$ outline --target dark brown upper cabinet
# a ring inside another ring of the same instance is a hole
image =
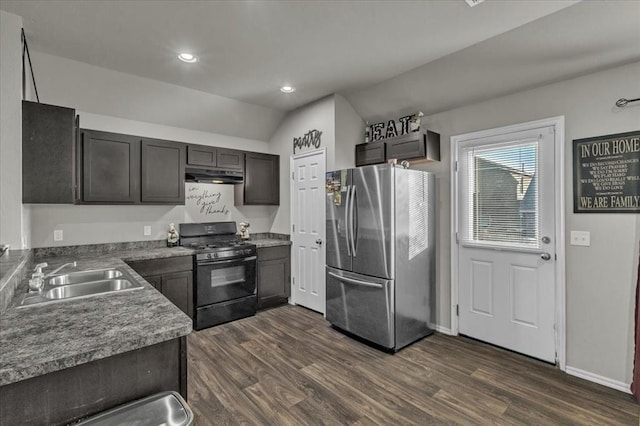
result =
[[[279,182],[280,178],[279,165],[280,156],[275,155],[248,152],[245,153],[244,172],[243,199],[239,204],[237,199],[235,204],[256,205],[279,205],[279,199],[280,187]]]
[[[74,204],[76,198],[75,190],[76,186],[75,149],[77,121],[77,116],[74,109],[27,101],[22,101],[22,203]]]
[[[356,145],[356,166],[360,166],[374,164],[379,164],[391,159],[395,159],[399,161],[406,160],[411,160],[420,162],[427,161],[440,161],[440,134],[427,130],[422,130],[424,131],[411,133],[382,141],[368,143]]]
[[[209,167],[216,167],[218,159],[217,156],[217,148],[209,146],[193,145],[187,145],[187,165]]]
[[[362,144],[356,145],[356,166],[361,166],[377,164],[385,162],[385,150],[386,146],[385,143],[364,143]]]
[[[159,204],[185,204],[185,170],[186,148],[185,144],[171,141],[159,140],[144,138],[141,143],[141,202]]]
[[[139,201],[140,187],[140,137],[85,129],[81,129],[80,134],[81,141],[82,175],[82,201],[89,203],[115,203],[131,204]]]
[[[221,148],[217,148],[217,168],[224,169],[242,170],[244,161],[244,152],[235,150]]]

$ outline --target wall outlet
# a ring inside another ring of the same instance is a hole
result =
[[[54,241],[63,241],[63,230],[54,230],[54,235],[53,237]]]
[[[570,244],[576,246],[590,246],[590,232],[586,231],[571,231],[570,240]]]
[[[151,226],[144,226],[143,231],[144,236],[150,236],[151,234]]]

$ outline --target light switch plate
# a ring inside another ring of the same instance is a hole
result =
[[[570,240],[570,244],[576,246],[590,246],[590,232],[586,231],[571,231]]]
[[[144,226],[143,231],[144,236],[150,236],[151,234],[151,226]]]
[[[54,241],[63,241],[63,230],[54,230],[54,238],[53,236]]]

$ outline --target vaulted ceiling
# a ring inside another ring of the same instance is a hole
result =
[[[473,102],[640,59],[640,1],[520,1],[488,0],[471,8],[463,0],[431,1],[110,1],[2,0],[0,9],[22,16],[31,49],[118,71],[157,80],[280,111],[288,111],[332,93],[343,93],[363,118],[370,119],[422,108],[425,113],[437,112]],[[197,64],[185,64],[175,59],[178,52],[187,50],[199,56]],[[286,95],[277,90],[285,83],[296,87],[296,92]]]

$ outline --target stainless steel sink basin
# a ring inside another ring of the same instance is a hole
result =
[[[113,279],[123,276],[123,272],[117,269],[109,269],[105,270],[99,270],[70,273],[51,277],[46,280],[48,284],[57,286],[62,285],[81,283],[96,281]]]
[[[41,292],[31,293],[25,294],[19,307],[50,303],[58,301],[110,293],[142,289],[144,286],[136,281],[132,276],[125,271],[119,268],[113,268],[109,269],[84,271],[49,277],[45,279],[44,287]]]
[[[58,286],[47,291],[43,296],[47,299],[64,299],[84,296],[109,292],[120,291],[128,289],[132,289],[137,286],[130,281],[121,279],[112,279],[108,280],[104,280],[68,285]]]

